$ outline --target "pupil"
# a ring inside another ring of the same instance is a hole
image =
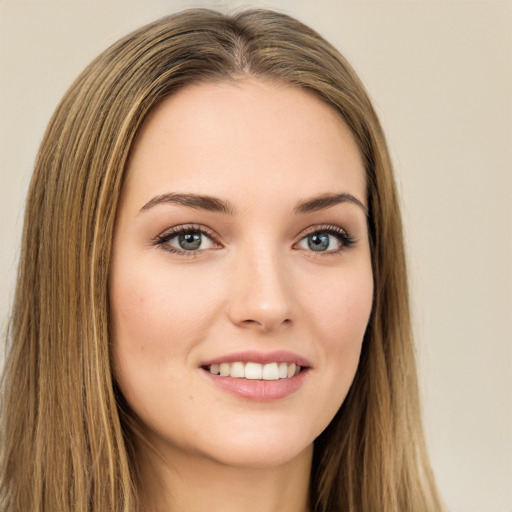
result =
[[[199,248],[201,244],[201,235],[198,233],[188,233],[179,235],[179,244],[182,249],[187,250],[195,250]]]
[[[308,237],[308,247],[314,251],[325,251],[329,246],[329,234],[313,234]]]

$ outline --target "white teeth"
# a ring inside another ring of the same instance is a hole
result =
[[[275,362],[264,364],[249,362],[245,363],[238,361],[239,362],[227,363],[213,364],[208,367],[210,373],[224,377],[230,376],[236,378],[243,378],[251,380],[275,380],[289,378],[299,374],[301,370],[300,366],[293,363],[279,362]]]
[[[223,376],[229,376],[230,374],[230,364],[228,363],[221,363],[220,366],[220,375]]]
[[[248,379],[254,380],[258,379],[262,379],[263,375],[263,367],[261,364],[249,362],[250,363],[246,363],[245,368],[245,378]]]
[[[230,377],[241,378],[245,377],[245,371],[244,364],[241,362],[236,362],[231,364],[231,368],[229,373]]]
[[[265,364],[263,367],[263,379],[266,380],[278,380],[279,378],[279,372],[277,363],[268,363],[270,364]]]

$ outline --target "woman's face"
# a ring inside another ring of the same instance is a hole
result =
[[[118,385],[151,441],[163,454],[192,456],[237,466],[266,467],[280,465],[306,452],[340,407],[354,378],[372,303],[373,284],[366,218],[366,192],[363,162],[350,132],[332,108],[305,90],[261,80],[248,79],[235,83],[201,84],[187,87],[158,105],[145,121],[134,144],[121,197],[114,240],[110,287],[114,369]]]

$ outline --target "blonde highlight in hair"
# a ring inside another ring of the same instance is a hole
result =
[[[125,166],[134,137],[149,111],[161,100],[191,83],[236,80],[249,76],[285,82],[311,91],[334,108],[351,130],[366,164],[370,233],[375,289],[373,308],[355,381],[337,416],[316,441],[310,491],[311,509],[319,512],[404,511],[441,511],[423,440],[410,321],[402,230],[394,179],[383,133],[363,86],[344,58],[314,31],[286,15],[263,10],[244,11],[233,16],[199,8],[163,18],[123,38],[93,61],[72,85],[57,108],[41,144],[27,201],[17,287],[8,334],[9,350],[2,386],[0,505],[3,511],[137,511],[137,459],[133,448],[136,432],[123,399],[117,391],[111,368],[108,283],[112,237]]]

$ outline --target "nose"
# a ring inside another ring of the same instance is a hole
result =
[[[291,324],[293,320],[292,282],[286,270],[286,265],[280,261],[277,255],[267,254],[260,254],[246,255],[240,257],[230,278],[232,283],[228,308],[228,315],[232,323],[240,327],[266,332]]]

